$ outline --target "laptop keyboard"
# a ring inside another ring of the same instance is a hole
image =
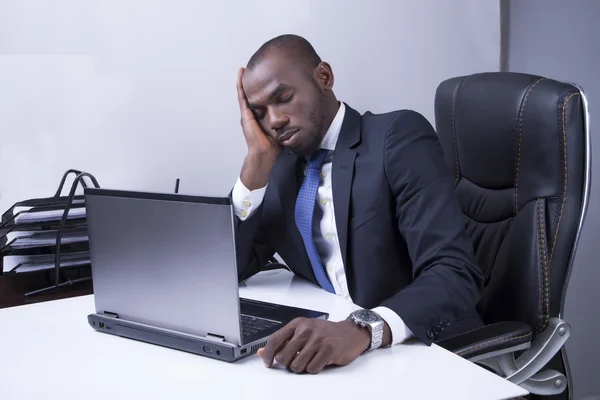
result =
[[[277,322],[260,318],[242,314],[241,317],[242,331],[243,337],[247,337],[253,335],[257,333],[274,327],[281,324]]]

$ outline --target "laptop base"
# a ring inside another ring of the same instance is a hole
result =
[[[241,346],[236,344],[230,343],[218,338],[199,336],[122,319],[111,313],[94,313],[88,315],[88,323],[96,331],[170,348],[229,362],[235,361],[256,353],[258,349],[265,346],[269,335],[276,330],[268,331],[248,337]],[[277,318],[281,323],[278,328],[282,327],[296,317],[302,317],[324,319],[328,319],[328,313],[277,305],[277,308],[268,314],[275,314],[284,318]],[[250,300],[248,301],[257,305],[261,303]],[[248,300],[241,298],[242,304]],[[269,303],[262,303],[271,306],[276,306]],[[242,310],[247,307],[242,305]]]

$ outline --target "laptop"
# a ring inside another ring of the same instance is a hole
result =
[[[138,192],[92,188],[84,188],[95,304],[95,313],[88,315],[88,323],[97,331],[231,362],[255,353],[259,348],[264,347],[269,336],[294,318],[300,317],[328,319],[329,313],[240,298],[236,263],[234,214],[230,197],[207,197],[173,194]]]

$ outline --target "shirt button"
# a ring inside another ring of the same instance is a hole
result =
[[[246,207],[250,207],[252,204],[253,203],[249,200],[244,201],[243,203]]]
[[[321,199],[320,202],[320,204],[324,206],[327,205],[327,200],[325,199]]]
[[[327,173],[325,172],[321,172],[321,178],[325,179],[327,177]]]
[[[331,234],[327,234],[326,237],[328,240],[332,240],[333,239],[333,235]]]
[[[246,218],[248,214],[246,211],[241,211],[241,216],[242,218]]]

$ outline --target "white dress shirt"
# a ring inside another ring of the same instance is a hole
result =
[[[337,233],[332,192],[331,172],[332,168],[332,153],[324,161],[321,171],[321,181],[318,189],[317,198],[319,209],[314,210],[320,214],[320,223],[313,226],[313,238],[323,265],[337,295],[352,302],[348,289],[344,265]],[[246,188],[238,177],[232,193],[232,200],[236,216],[242,221],[251,216],[260,205],[264,197],[266,187],[251,191]],[[396,313],[387,307],[377,307],[372,310],[377,312],[386,322],[389,326],[392,334],[392,345],[403,342],[413,335],[410,330]],[[320,148],[332,151],[334,150],[338,139],[345,113],[345,104],[340,101],[340,106],[336,115],[324,137]]]

